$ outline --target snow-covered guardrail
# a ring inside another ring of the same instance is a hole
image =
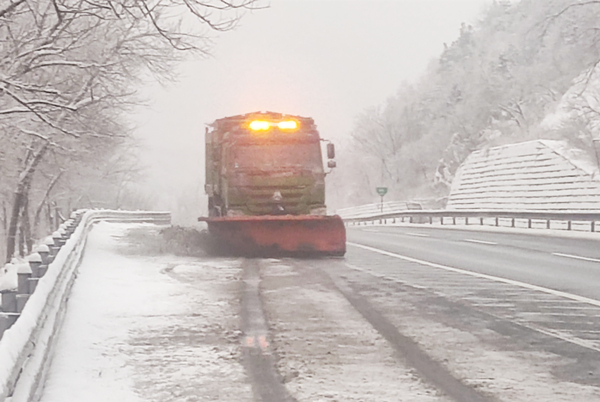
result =
[[[62,322],[69,293],[75,279],[78,267],[82,258],[88,234],[94,223],[101,221],[124,222],[146,222],[166,225],[170,224],[170,212],[141,212],[97,210],[75,212],[71,219],[62,225],[62,230],[53,234],[53,242],[46,248],[39,248],[41,255],[36,253],[28,258],[30,267],[26,265],[19,268],[19,282],[17,291],[10,306],[6,306],[4,296],[0,316],[0,402],[22,402],[36,399],[45,375],[55,338]]]
[[[493,210],[409,210],[389,213],[364,215],[359,217],[343,218],[345,223],[351,225],[356,225],[372,223],[397,223],[401,222],[422,223],[456,224],[459,219],[461,224],[473,224],[497,226],[508,226],[515,227],[517,221],[524,222],[524,227],[531,228],[536,224],[540,224],[550,230],[552,221],[564,223],[563,227],[568,230],[573,229],[573,223],[585,223],[590,231],[596,232],[596,222],[600,222],[600,211],[515,211]],[[501,225],[502,220],[507,223]]]

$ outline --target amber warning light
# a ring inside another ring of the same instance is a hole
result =
[[[286,120],[278,122],[271,122],[263,120],[255,120],[249,123],[249,128],[254,131],[266,131],[273,127],[277,127],[281,130],[296,130],[298,127],[298,123],[294,120]]]

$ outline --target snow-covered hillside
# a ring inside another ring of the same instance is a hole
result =
[[[496,209],[519,210],[568,210],[572,211],[600,209],[600,182],[597,164],[585,152],[572,148],[564,141],[536,140],[522,143],[500,146],[473,152],[459,168],[453,182],[447,205],[447,209]]]

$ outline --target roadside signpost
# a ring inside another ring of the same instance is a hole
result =
[[[379,194],[381,198],[381,202],[380,207],[381,213],[383,213],[383,197],[387,194],[388,188],[386,187],[377,187],[376,190],[378,194]]]

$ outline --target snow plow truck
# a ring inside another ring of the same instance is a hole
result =
[[[202,217],[197,220],[207,222],[209,233],[220,249],[234,254],[255,256],[290,255],[310,256],[319,255],[343,256],[346,250],[346,233],[342,219],[338,216],[327,216],[325,201],[325,176],[321,148],[321,140],[313,119],[270,112],[259,112],[218,119],[206,129],[206,175],[205,190],[208,196],[208,217]],[[328,169],[335,168],[335,152],[333,144],[327,142]]]

